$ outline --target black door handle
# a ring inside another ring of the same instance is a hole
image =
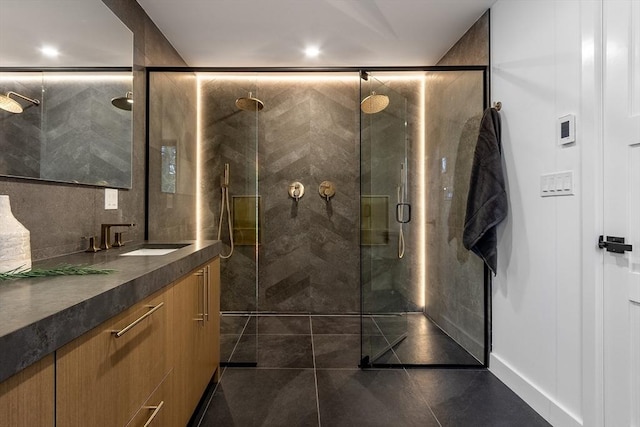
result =
[[[618,253],[622,253],[633,250],[632,245],[625,244],[625,238],[619,237],[607,236],[607,241],[604,240],[604,236],[600,235],[599,237],[598,244],[599,248],[603,248],[610,252]]]

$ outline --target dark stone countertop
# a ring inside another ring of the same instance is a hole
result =
[[[86,265],[117,270],[112,273],[103,275],[63,276],[0,281],[0,382],[4,380],[145,298],[219,255],[221,246],[219,241],[181,241],[189,245],[168,254],[160,256],[119,256],[141,247],[149,242],[128,245],[96,253],[78,253],[36,262],[33,267],[50,267],[62,264]]]

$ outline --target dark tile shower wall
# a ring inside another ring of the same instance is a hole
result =
[[[481,361],[484,356],[484,292],[483,265],[478,257],[463,247],[462,238],[470,174],[482,110],[482,74],[452,72],[441,74],[428,85],[430,96],[427,105],[431,113],[427,118],[427,186],[428,190],[427,209],[427,281],[425,313],[453,338]]]
[[[221,194],[220,185],[225,163],[230,164],[230,204],[233,196],[251,196],[257,194],[257,153],[258,131],[264,128],[264,118],[262,111],[257,118],[255,113],[239,110],[235,105],[235,100],[253,90],[255,96],[262,96],[262,92],[256,93],[253,83],[241,80],[215,78],[202,83],[201,88],[202,135],[203,181],[203,199],[202,218],[203,236],[208,239],[216,239],[220,212]],[[232,257],[221,262],[221,310],[226,311],[257,311],[256,291],[257,275],[255,246],[236,245]],[[222,227],[221,241],[229,243],[227,216]],[[228,245],[222,250],[225,255],[231,251]],[[261,130],[258,137],[262,138]]]
[[[251,194],[256,167],[256,132],[258,152],[258,192],[261,200],[262,242],[258,250],[258,311],[340,313],[359,311],[359,149],[358,78],[353,76],[344,79],[257,79],[254,95],[264,101],[265,107],[258,115],[258,122],[252,113],[237,111],[233,101],[251,90],[246,82],[232,82],[228,79],[208,81],[203,88],[204,112],[204,148],[208,186],[205,192],[205,236],[212,239],[217,233],[217,222],[220,206],[219,178],[224,163],[231,163],[231,196]],[[232,258],[222,264],[222,310],[255,310],[255,248],[251,246],[237,246]],[[337,190],[336,196],[328,203],[318,195],[318,185],[325,180],[333,181]],[[287,195],[288,184],[300,180],[305,186],[305,195],[297,204]]]
[[[150,77],[150,97],[154,101],[150,103],[149,156],[149,240],[170,241],[196,238],[196,199],[197,177],[196,112],[197,85],[196,76],[192,73],[153,73]],[[163,166],[162,147],[174,148],[176,153],[175,170],[168,171],[167,165]],[[163,173],[165,178],[174,172],[175,185],[163,187]]]
[[[362,194],[385,195],[389,197],[389,237],[387,245],[362,246],[362,277],[364,301],[364,310],[368,312],[392,312],[421,311],[423,297],[420,282],[420,271],[423,267],[418,251],[420,237],[417,233],[422,228],[417,224],[419,212],[422,208],[419,198],[419,191],[424,183],[420,181],[418,173],[422,159],[418,156],[419,146],[423,142],[421,136],[420,79],[404,80],[386,79],[384,75],[377,76],[386,86],[382,88],[374,88],[378,93],[391,95],[390,105],[383,111],[372,115],[363,115],[362,130],[362,186]],[[404,160],[405,152],[405,142],[408,166],[408,197],[406,201],[412,205],[412,221],[403,225],[405,244],[405,253],[402,259],[398,259],[398,249],[399,225],[396,221],[397,186],[399,185],[400,165]]]
[[[484,361],[484,289],[483,264],[478,257],[464,248],[462,244],[462,236],[471,168],[483,105],[481,72],[468,73],[439,73],[436,78],[428,80],[427,121],[427,238],[427,281],[425,313],[430,317],[446,332],[479,360]],[[444,57],[438,65],[489,65],[489,16],[486,12]],[[446,158],[446,169],[442,164]]]

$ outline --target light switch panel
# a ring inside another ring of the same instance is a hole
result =
[[[573,171],[562,171],[564,172],[559,172],[541,175],[540,180],[540,193],[541,197],[562,196],[574,195],[574,190]]]
[[[118,190],[116,189],[112,189],[106,188],[105,191],[105,210],[109,210],[118,209]]]

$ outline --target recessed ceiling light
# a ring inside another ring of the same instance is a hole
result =
[[[320,52],[320,50],[318,47],[314,46],[310,46],[305,49],[305,54],[306,56],[311,58],[319,56]]]
[[[53,58],[58,56],[59,55],[59,51],[55,48],[50,46],[44,46],[40,49],[43,55]]]

